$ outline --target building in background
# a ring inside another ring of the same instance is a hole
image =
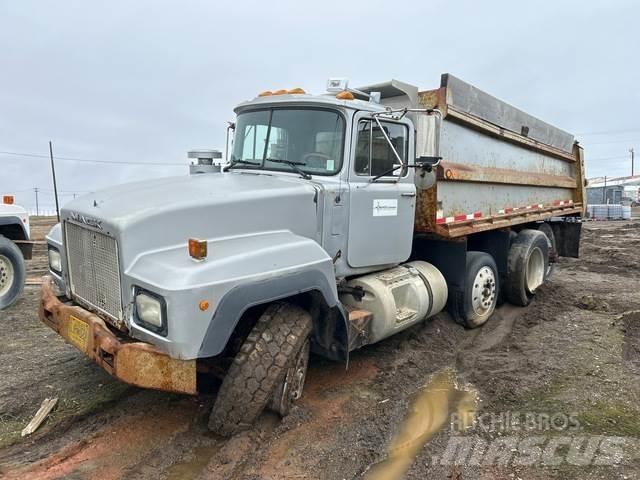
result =
[[[587,188],[587,203],[590,205],[603,204],[636,204],[640,202],[639,192],[640,186],[640,175],[634,176],[610,178],[601,177],[590,179]]]

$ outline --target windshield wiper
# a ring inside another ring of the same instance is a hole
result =
[[[290,166],[296,173],[300,174],[302,178],[308,180],[313,179],[311,175],[299,168],[301,166],[306,166],[305,163],[288,160],[268,158],[265,160],[275,163],[285,164]]]
[[[246,160],[242,160],[238,159],[239,160],[232,160],[230,164],[225,167],[224,167],[223,171],[226,172],[238,165],[251,165],[258,166],[261,164],[259,163]]]

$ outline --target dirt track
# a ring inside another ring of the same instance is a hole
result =
[[[463,330],[443,314],[385,341],[353,353],[350,369],[313,357],[303,400],[283,422],[266,412],[252,430],[225,441],[206,432],[206,418],[214,396],[190,397],[140,390],[117,383],[37,321],[38,287],[28,287],[22,299],[10,310],[0,313],[4,336],[0,351],[0,472],[2,478],[223,478],[246,479],[316,478],[329,479],[357,478],[388,456],[388,448],[409,412],[433,419],[441,404],[420,401],[424,388],[438,371],[456,377],[460,388],[478,392],[480,413],[500,415],[506,412],[535,412],[544,415],[572,415],[582,436],[607,435],[625,437],[624,456],[619,466],[527,465],[485,460],[482,466],[458,465],[441,461],[454,431],[447,425],[408,461],[407,478],[423,479],[528,478],[640,478],[640,223],[598,222],[585,224],[581,260],[561,259],[551,280],[541,289],[535,302],[525,309],[504,305],[485,327],[474,331]],[[45,397],[59,396],[59,405],[41,429],[25,441],[18,435]],[[485,441],[523,435],[521,431],[498,427],[478,433]],[[538,426],[534,434],[556,439],[568,432]],[[410,427],[415,438],[428,439],[415,420]],[[30,265],[32,271],[43,269],[41,257]],[[425,412],[415,411],[427,404]]]

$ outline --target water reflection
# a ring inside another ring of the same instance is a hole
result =
[[[455,372],[449,368],[434,375],[430,383],[417,393],[405,419],[389,446],[387,459],[373,466],[364,477],[368,480],[396,480],[402,478],[422,448],[439,431],[446,425],[452,413],[456,412],[458,425],[464,428],[472,425],[477,409],[477,392],[471,387],[460,387]]]

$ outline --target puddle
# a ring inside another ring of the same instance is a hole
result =
[[[365,476],[366,480],[393,480],[402,478],[426,443],[430,441],[440,430],[448,424],[451,414],[455,412],[458,416],[458,422],[461,427],[470,427],[473,423],[477,409],[477,392],[471,387],[466,386],[462,388],[458,383],[454,370],[447,369],[436,374],[428,385],[416,393],[408,413],[389,446],[387,459],[373,466]]]
[[[166,479],[169,480],[180,480],[196,478],[204,471],[212,457],[216,454],[220,447],[220,446],[217,442],[210,445],[199,446],[193,449],[188,455],[186,460],[173,465],[168,469]]]

